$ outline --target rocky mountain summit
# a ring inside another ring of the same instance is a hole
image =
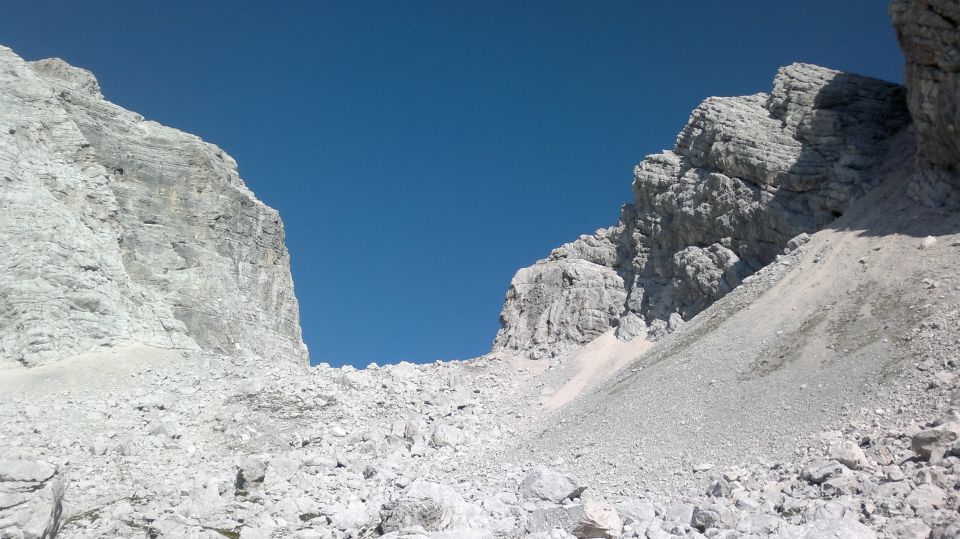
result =
[[[634,170],[633,202],[623,207],[618,224],[557,248],[534,266],[520,270],[512,280],[500,318],[501,328],[494,342],[494,351],[523,353],[532,357],[558,356],[585,344],[612,327],[626,340],[638,336],[658,337],[680,325],[740,284],[744,278],[770,263],[797,235],[818,231],[842,215],[851,202],[879,184],[875,168],[895,135],[910,123],[904,89],[894,84],[805,64],[795,64],[779,70],[770,93],[730,98],[708,98],[692,114],[673,150],[646,157]]]
[[[55,59],[27,63],[7,48],[0,48],[0,283],[0,361],[36,365],[101,347],[137,343],[306,363],[307,354],[300,335],[299,316],[279,214],[255,198],[238,175],[236,162],[220,149],[196,137],[155,123],[104,100],[93,74]]]
[[[29,63],[0,47],[0,480],[0,538],[104,537],[484,539],[503,538],[892,538],[960,538],[960,252],[956,63],[960,7],[952,0],[894,0],[889,9],[907,60],[906,87],[805,64],[781,68],[769,94],[708,99],[695,110],[673,149],[644,159],[635,169],[632,198],[615,226],[565,245],[513,278],[492,353],[467,361],[353,367],[307,366],[279,215],[249,193],[227,154],[195,137],[148,121],[104,100],[94,75],[56,59]]]

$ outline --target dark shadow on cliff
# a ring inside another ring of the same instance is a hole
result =
[[[916,203],[907,194],[915,170],[914,159],[916,144],[907,106],[905,88],[894,96],[888,113],[882,116],[879,127],[875,122],[870,130],[862,120],[877,113],[867,108],[870,103],[858,100],[858,89],[864,80],[860,76],[842,73],[838,75],[817,94],[809,127],[805,132],[809,142],[816,137],[819,144],[805,144],[798,159],[787,175],[788,183],[802,185],[810,175],[811,168],[819,164],[826,165],[825,174],[832,174],[831,184],[852,193],[850,202],[835,205],[821,202],[829,194],[814,195],[814,191],[798,192],[781,190],[776,199],[786,207],[809,203],[810,222],[804,224],[816,230],[827,229],[857,231],[863,236],[905,235],[919,238],[960,233],[960,208],[933,208]],[[845,142],[837,146],[822,143],[835,134]],[[867,165],[861,158],[865,152],[873,158]]]
[[[933,208],[925,206],[911,200],[907,193],[910,180],[910,174],[888,178],[884,183],[854,202],[843,216],[828,225],[829,229],[857,232],[859,236],[874,237],[901,235],[919,238],[960,234],[960,211],[956,208]]]

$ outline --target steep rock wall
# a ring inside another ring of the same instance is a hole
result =
[[[277,212],[256,199],[239,177],[235,161],[218,148],[188,134],[158,124],[104,100],[94,75],[55,59],[27,63],[7,48],[0,47],[0,360],[35,365],[99,347],[135,342],[159,346],[209,350],[231,355],[303,363],[308,357],[302,339],[282,224]]]
[[[805,64],[794,64],[778,71],[771,93],[729,98],[708,98],[692,114],[673,150],[646,157],[634,170],[633,203],[624,206],[618,224],[557,248],[545,259],[519,271],[511,282],[500,317],[501,327],[492,346],[495,352],[519,353],[535,358],[564,354],[614,327],[622,338],[646,334],[654,338],[682,323],[737,286],[743,278],[772,261],[795,236],[821,229],[844,212],[850,202],[875,186],[879,179],[870,172],[886,151],[891,138],[910,123],[902,86]]]
[[[893,0],[890,5],[890,12],[905,59],[905,82],[908,92],[908,104],[916,126],[917,148],[917,168],[911,188],[911,195],[919,201],[931,206],[954,205],[960,203],[960,26],[960,3],[956,0]]]

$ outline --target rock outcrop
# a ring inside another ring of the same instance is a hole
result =
[[[653,339],[673,329],[737,286],[742,279],[774,260],[793,238],[825,227],[880,180],[873,171],[895,135],[911,123],[902,86],[805,64],[794,64],[778,71],[771,94],[706,99],[692,114],[673,150],[646,157],[634,170],[633,201],[622,209],[618,224],[555,249],[547,258],[518,272],[511,283],[500,318],[501,326],[494,343],[494,352],[519,352],[534,358],[560,355],[589,341],[614,326],[622,339],[646,334]]]
[[[917,167],[911,193],[919,201],[932,206],[953,205],[960,202],[960,26],[960,4],[955,0],[893,0],[890,5],[890,12],[905,58],[905,81],[908,92],[908,104],[916,126],[917,148]]]
[[[63,506],[64,487],[57,468],[47,463],[18,459],[0,459],[0,537],[17,537],[25,539],[44,539],[54,537],[59,529]]]
[[[307,359],[279,213],[257,200],[239,177],[235,161],[217,147],[188,134],[158,124],[104,100],[93,74],[56,59],[27,63],[8,49],[0,46],[0,361],[18,361],[30,366],[102,347],[134,341],[155,346],[208,350],[234,356],[254,356],[303,363]]]

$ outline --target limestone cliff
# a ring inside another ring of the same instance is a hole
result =
[[[729,98],[709,98],[693,111],[673,150],[646,157],[634,170],[633,202],[624,206],[618,224],[555,249],[547,258],[519,271],[511,282],[500,318],[501,326],[494,343],[494,352],[519,352],[534,358],[562,354],[587,342],[613,327],[624,339],[646,334],[654,338],[682,323],[737,286],[743,278],[772,261],[795,236],[821,229],[843,213],[851,202],[875,186],[879,179],[873,172],[894,137],[911,123],[902,86],[805,64],[794,64],[778,71],[771,93]]]
[[[960,3],[956,0],[893,0],[890,5],[890,12],[905,58],[905,81],[908,92],[908,104],[916,126],[917,146],[917,169],[910,193],[919,201],[932,206],[953,205],[960,203],[960,26]]]
[[[302,363],[308,358],[299,327],[299,309],[293,290],[282,223],[277,212],[256,199],[240,178],[235,161],[217,147],[194,136],[158,124],[104,100],[94,75],[55,59],[27,63],[8,49],[0,46],[0,361],[19,361],[29,366],[101,347],[136,342],[159,346],[210,350],[233,356],[257,357]]]

